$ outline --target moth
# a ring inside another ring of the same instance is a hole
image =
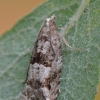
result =
[[[60,79],[59,81],[60,75],[62,64],[62,59],[61,46],[59,34],[58,34],[55,22],[55,15],[53,15],[49,18],[46,18],[44,21],[44,23],[39,32],[39,34],[35,43],[34,48],[32,51],[32,53],[31,57],[28,71],[24,88],[21,94],[20,99],[21,100],[56,100],[59,92],[59,87]]]

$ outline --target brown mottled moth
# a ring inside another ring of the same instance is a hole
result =
[[[40,30],[39,33],[38,37],[35,43],[34,49],[33,49],[31,58],[26,80],[25,85],[20,97],[20,100],[56,100],[59,90],[59,81],[61,69],[62,63],[61,47],[60,40],[59,36],[56,30],[55,20],[55,16],[54,15],[49,18],[47,18],[44,20],[44,24]]]

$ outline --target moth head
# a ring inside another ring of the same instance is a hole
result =
[[[51,26],[55,24],[55,15],[52,15],[51,18],[46,18],[44,22],[46,26]]]

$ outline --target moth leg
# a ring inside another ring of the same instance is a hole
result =
[[[21,80],[20,82],[23,84],[25,84],[26,80]]]
[[[61,92],[60,88],[59,90],[58,90],[60,94]]]
[[[73,49],[73,47],[71,47],[65,38],[65,37],[59,34],[58,34],[65,44],[67,46],[71,49]],[[59,30],[63,30],[63,28],[56,28]]]
[[[75,48],[71,47],[65,38],[66,37],[64,37],[61,35],[59,35],[61,39],[62,39],[66,46],[67,46],[72,49],[73,49]]]
[[[83,49],[77,48],[75,48],[71,47],[65,38],[65,37],[59,34],[58,34],[61,39],[62,39],[66,46],[68,46],[70,49],[78,51],[81,51]],[[56,28],[59,30],[63,30],[63,28]]]
[[[83,49],[79,48],[71,47],[65,38],[65,37],[59,34],[58,34],[65,44],[67,46],[71,49],[73,50],[80,51]]]
[[[56,28],[59,30],[63,30],[63,28],[58,28],[60,27]]]
[[[30,48],[29,52],[32,57],[32,52],[33,48]]]

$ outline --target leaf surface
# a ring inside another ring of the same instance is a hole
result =
[[[81,4],[90,0],[50,0],[41,5],[26,16],[17,22],[15,26],[4,34],[0,39],[0,100],[18,100],[20,94],[22,90],[24,85],[23,81],[25,80],[28,68],[30,57],[30,48],[33,48],[33,45],[35,41],[39,31],[39,29],[43,21],[46,17],[50,17],[53,14],[57,15],[56,16],[56,23],[57,27],[59,27],[64,28],[65,32],[61,34],[68,34],[64,36],[66,39],[73,48],[81,48],[81,50],[80,51],[74,50],[72,50],[64,45],[62,46],[63,54],[63,64],[61,76],[60,91],[59,95],[57,100],[94,100],[96,91],[97,91],[97,87],[99,79],[99,70],[100,48],[100,1],[98,0],[91,0],[88,4],[84,6],[84,10],[82,12],[81,9]],[[79,17],[77,13],[79,9],[81,12]],[[67,23],[69,23],[70,28],[66,28]],[[74,20],[76,21],[71,21]]]

